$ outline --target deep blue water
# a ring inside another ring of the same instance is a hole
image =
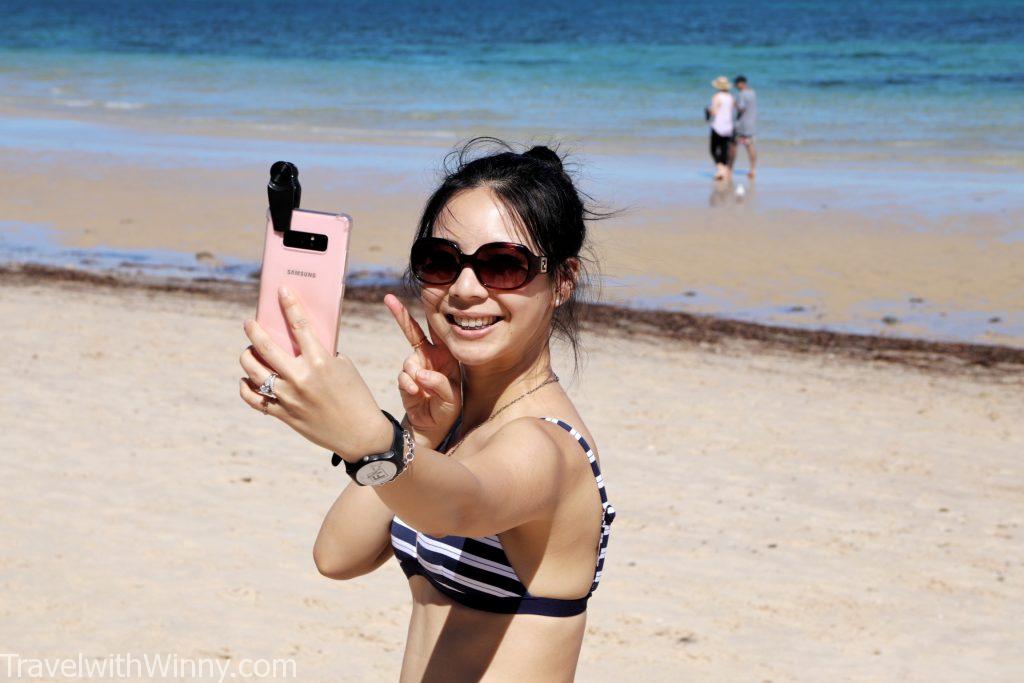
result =
[[[760,95],[760,136],[792,146],[839,145],[963,150],[963,154],[1020,154],[1024,147],[1024,66],[1024,2],[979,0],[707,2],[685,3],[606,1],[487,3],[452,0],[440,3],[231,0],[137,1],[40,0],[0,3],[0,103],[15,107],[319,129],[397,131],[442,135],[484,131],[509,136],[525,129],[562,136],[654,141],[705,134],[700,112],[711,92],[708,82],[716,75],[745,73]]]

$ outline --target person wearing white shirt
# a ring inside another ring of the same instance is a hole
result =
[[[710,126],[710,152],[716,166],[715,180],[721,180],[728,179],[731,174],[729,163],[731,148],[734,142],[735,99],[730,92],[731,84],[728,78],[724,76],[719,76],[710,83],[717,91],[712,98],[706,113]]]

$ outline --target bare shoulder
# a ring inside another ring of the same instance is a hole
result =
[[[563,446],[572,446],[568,450],[571,456],[578,457],[580,453],[593,452],[598,458],[598,451],[591,432],[578,414],[574,413],[568,418],[553,416],[557,423],[546,420],[539,420],[545,429]]]
[[[513,448],[527,456],[538,457],[549,457],[560,449],[560,443],[553,430],[547,427],[556,427],[544,419],[533,416],[521,416],[510,421],[501,426],[488,440],[484,447]]]
[[[552,467],[560,468],[566,463],[573,465],[581,458],[585,463],[588,450],[599,457],[590,433],[574,410],[565,417],[553,415],[551,420],[536,416],[520,416],[502,425],[489,435],[476,451],[466,456],[466,460],[480,461],[512,458],[517,466],[529,463],[532,468],[546,470],[550,473]]]
[[[567,489],[577,490],[579,482],[584,481],[586,459],[574,439],[560,426],[536,416],[523,416],[512,419],[496,428],[480,446],[459,460],[476,478],[476,490],[470,512],[459,524],[458,535],[480,536],[514,529],[528,522],[550,518],[566,499]]]
[[[520,416],[502,425],[493,432],[482,445],[476,455],[491,458],[513,458],[518,467],[528,463],[533,467],[549,469],[553,466],[559,466],[564,460],[561,456],[571,453],[570,446],[578,451],[580,447],[574,444],[574,440],[562,426],[537,416]]]

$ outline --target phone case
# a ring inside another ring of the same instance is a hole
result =
[[[286,232],[275,232],[268,212],[256,320],[271,336],[278,345],[298,356],[300,351],[287,323],[280,305],[278,291],[282,285],[287,286],[301,302],[317,336],[329,351],[336,352],[352,219],[344,214],[331,214],[295,209],[292,215],[291,229]]]

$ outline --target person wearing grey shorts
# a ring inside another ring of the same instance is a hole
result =
[[[748,178],[755,177],[757,156],[755,147],[756,121],[757,117],[756,92],[748,84],[746,77],[739,74],[734,80],[738,93],[736,98],[737,118],[735,129],[735,138],[736,146],[742,146],[746,148],[749,164]],[[734,146],[733,161],[736,153]]]

